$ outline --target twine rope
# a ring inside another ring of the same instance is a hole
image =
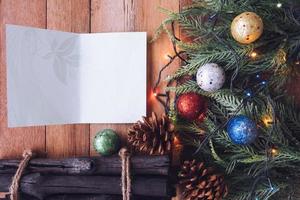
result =
[[[131,156],[129,152],[126,148],[122,148],[119,152],[119,156],[121,157],[122,163],[122,168],[121,183],[123,200],[130,200],[131,194],[131,181],[130,164],[130,156]]]
[[[22,175],[28,164],[30,160],[33,156],[33,154],[31,150],[25,150],[23,153],[23,159],[20,163],[18,168],[13,178],[12,183],[9,189],[10,195],[10,199],[13,200],[18,200],[19,196],[18,194],[19,188],[20,178],[21,180]]]

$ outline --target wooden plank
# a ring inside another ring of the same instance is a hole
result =
[[[177,11],[179,7],[179,1],[167,0],[162,1],[158,0],[153,0],[149,1],[145,0],[114,0],[110,1],[92,0],[91,5],[91,32],[127,31],[146,31],[148,34],[148,39],[153,37],[155,30],[166,16],[158,11],[158,7],[165,7],[165,8]],[[147,71],[148,75],[147,79],[147,110],[150,114],[152,110],[158,113],[163,113],[163,108],[153,96],[152,94],[152,90],[158,74],[159,69],[168,61],[163,59],[166,53],[171,52],[171,46],[167,38],[163,37],[158,42],[148,45],[148,64]],[[127,140],[127,129],[132,125],[128,124],[97,124],[95,125],[91,125],[90,134],[91,132],[91,145],[95,134],[100,130],[106,128],[111,128],[117,131],[121,137],[124,144]],[[167,70],[164,74],[163,78],[171,72]],[[95,154],[95,152],[91,146],[91,154]]]
[[[32,149],[37,152],[45,152],[45,127],[17,128],[7,128],[7,108],[6,83],[5,38],[5,24],[9,23],[12,24],[25,25],[44,28],[46,25],[46,0],[0,0],[0,43],[1,47],[0,58],[0,148],[0,159],[4,158],[8,158],[20,157],[24,149]]]
[[[161,0],[114,0],[110,1],[92,0],[91,7],[92,12],[91,15],[91,32],[129,31],[146,31],[148,34],[148,39],[152,38],[156,29],[166,16],[158,11],[158,7],[163,7],[171,10],[178,11],[179,7],[179,1],[169,0],[159,1]],[[147,112],[148,114],[154,111],[161,114],[164,110],[163,108],[154,97],[152,93],[152,89],[157,78],[158,72],[160,69],[167,61],[164,56],[172,50],[171,44],[166,36],[164,36],[158,40],[160,41],[148,45],[148,52],[147,75],[148,73],[147,82]],[[95,125],[91,125],[90,134],[91,132],[91,145],[95,134],[100,130],[106,128],[111,128],[117,131],[120,135],[124,144],[127,142],[127,130],[131,124],[97,124]],[[163,74],[163,78],[172,72],[172,70],[168,70]],[[95,152],[91,146],[91,155],[95,154]],[[161,86],[162,88],[165,84],[164,82]]]
[[[157,100],[153,95],[153,88],[157,80],[158,75],[160,70],[169,60],[168,55],[174,55],[172,45],[169,39],[166,34],[162,34],[156,42],[148,44],[147,65],[147,104],[148,106],[147,110],[148,115],[153,111],[159,114],[164,112],[164,108]],[[157,28],[167,16],[160,11],[159,12],[159,8],[164,8],[176,12],[179,10],[179,1],[169,0],[159,1],[161,0],[154,0],[150,1],[144,0],[143,1],[135,0],[137,9],[135,15],[135,30],[140,31],[146,31],[148,35],[148,40],[151,40],[153,37]],[[158,88],[158,93],[163,92],[166,85],[165,79],[167,75],[169,75],[176,71],[179,62],[175,62],[165,70],[162,75],[162,81]]]
[[[91,0],[91,32],[122,32],[126,30],[125,25],[125,7],[124,0],[112,0],[108,1],[98,0]],[[126,141],[126,131],[129,125],[123,124],[91,124],[90,129],[90,145],[91,143],[90,152],[91,155],[97,155],[93,148],[93,140],[97,132],[101,130],[106,128],[110,128],[114,130],[118,133],[121,138],[121,141],[124,142]]]
[[[89,124],[81,125],[77,124],[75,125],[47,126],[46,129],[46,149],[49,157],[60,157],[81,156],[85,156],[89,155]],[[51,29],[74,32],[90,32],[90,4],[89,0],[47,0],[47,28]]]
[[[124,0],[109,0],[111,1],[103,0],[91,0],[91,32],[121,32],[125,30],[124,17]]]

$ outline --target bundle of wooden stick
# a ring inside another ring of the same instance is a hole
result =
[[[121,174],[122,168],[120,156],[112,156],[110,157],[98,157],[80,158],[58,159],[32,159],[29,164],[20,182],[20,192],[21,200],[31,200],[35,199],[40,200],[96,200],[122,200],[121,181]],[[168,199],[172,196],[174,196],[175,190],[171,185],[169,180],[170,166],[170,160],[169,156],[132,156],[131,161],[132,187],[132,194],[135,200],[137,199],[144,200],[151,199],[155,200]],[[20,162],[19,160],[0,160],[0,191],[3,194],[8,193],[11,182]],[[9,194],[0,199],[9,200]]]

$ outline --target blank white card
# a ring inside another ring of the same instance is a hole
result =
[[[7,84],[8,114],[8,127],[43,125],[78,123],[133,123],[146,114],[146,33],[142,32],[126,33],[107,33],[79,34],[12,25],[6,25]]]

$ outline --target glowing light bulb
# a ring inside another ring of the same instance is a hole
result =
[[[272,117],[268,115],[264,115],[262,118],[262,120],[264,124],[266,127],[270,127],[273,122],[273,121]]]
[[[282,7],[282,3],[277,3],[277,8],[281,8]]]
[[[169,54],[165,54],[163,57],[165,58],[163,59],[170,60],[170,55]]]
[[[248,97],[252,97],[253,95],[252,90],[248,89],[247,88],[244,92],[245,96]]]
[[[180,145],[180,141],[176,135],[174,138],[174,144],[176,145]]]
[[[300,63],[300,61],[295,62],[296,65],[299,65]]]
[[[158,88],[156,87],[154,87],[152,91],[152,94],[151,95],[155,98],[159,97],[158,96]]]
[[[271,153],[273,157],[278,155],[278,149],[274,148],[272,148],[271,151]]]
[[[251,51],[250,57],[254,59],[255,58],[258,56],[257,52],[253,51],[252,53]]]

